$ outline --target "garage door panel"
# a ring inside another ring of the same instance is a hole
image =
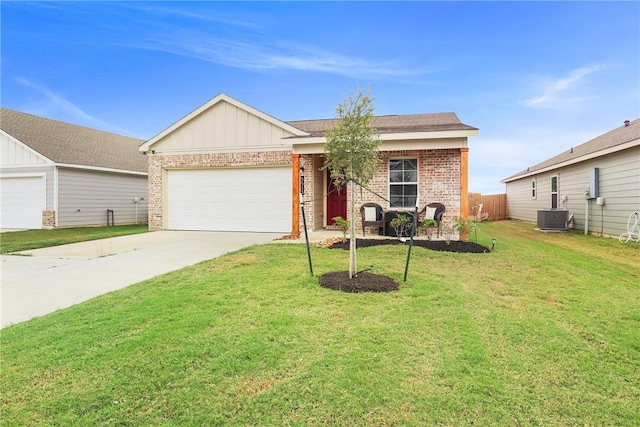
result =
[[[42,228],[42,212],[45,208],[44,199],[45,190],[44,181],[44,177],[39,176],[33,177],[3,177],[0,181],[1,199],[0,222],[0,228],[11,229],[38,229]]]
[[[291,227],[291,169],[287,167],[269,168],[219,169],[211,170],[170,170],[167,175],[167,223],[169,229],[222,231],[289,232]]]

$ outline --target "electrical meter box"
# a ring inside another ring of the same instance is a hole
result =
[[[599,168],[592,168],[589,172],[589,186],[588,188],[589,192],[587,198],[592,199],[599,197]]]

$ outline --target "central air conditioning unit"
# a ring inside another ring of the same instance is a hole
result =
[[[569,211],[565,210],[551,209],[546,210],[537,210],[537,228],[541,230],[568,231],[568,219]]]

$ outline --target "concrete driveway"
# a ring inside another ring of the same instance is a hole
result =
[[[89,299],[174,270],[180,269],[251,245],[265,243],[279,238],[283,234],[265,233],[239,233],[180,231],[158,231],[21,252],[29,256],[1,255],[1,327],[21,322],[71,306]]]

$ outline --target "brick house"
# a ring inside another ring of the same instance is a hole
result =
[[[307,228],[315,230],[330,226],[335,216],[347,217],[347,191],[334,192],[326,170],[321,169],[324,163],[324,130],[332,125],[333,120],[281,121],[224,94],[215,97],[140,146],[140,150],[148,156],[149,174],[149,225],[151,229],[172,229],[270,232],[299,234],[302,226],[300,204],[304,201]],[[380,166],[368,191],[357,191],[356,203],[377,202],[387,209],[413,211],[417,200],[421,207],[433,201],[446,205],[448,218],[465,217],[467,210],[468,162],[468,137],[477,135],[478,130],[461,122],[454,113],[376,116],[372,122],[380,137],[379,157]]]

